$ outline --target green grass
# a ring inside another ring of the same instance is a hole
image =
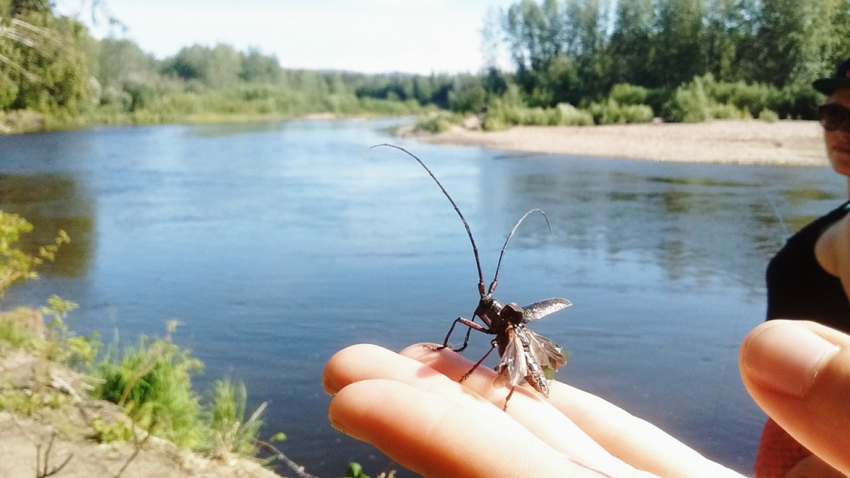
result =
[[[212,396],[207,412],[209,448],[212,454],[220,456],[229,453],[235,453],[252,456],[257,452],[255,442],[264,423],[260,418],[267,404],[262,404],[246,421],[245,417],[247,397],[246,389],[243,382],[226,379],[213,381],[211,392]]]
[[[38,335],[20,325],[30,320],[34,313],[34,310],[24,307],[20,307],[12,311],[0,313],[0,341],[5,342],[15,348],[22,348],[30,351],[34,351],[38,343]]]
[[[201,410],[199,394],[192,389],[191,375],[202,371],[203,365],[188,352],[164,340],[142,337],[138,346],[128,348],[121,354],[111,354],[96,367],[93,375],[100,383],[92,394],[97,398],[109,401],[125,407],[131,418],[144,428],[182,447],[195,448],[201,446],[202,436],[200,414]]]

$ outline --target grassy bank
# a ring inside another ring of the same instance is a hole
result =
[[[26,438],[38,451],[37,461],[41,460],[42,447],[47,446],[43,465],[45,470],[54,438],[77,444],[127,442],[134,448],[119,471],[109,476],[119,476],[154,436],[181,449],[201,452],[208,457],[229,459],[235,456],[254,457],[260,445],[273,448],[270,442],[286,439],[280,432],[265,441],[259,440],[265,403],[248,414],[246,388],[240,381],[225,377],[215,381],[205,394],[194,389],[191,378],[203,370],[203,364],[171,339],[177,328],[177,321],[168,322],[162,337],[141,337],[137,345],[120,349],[116,343],[105,350],[97,333],[80,337],[66,326],[65,318],[78,306],[53,295],[44,307],[36,309],[25,307],[0,312],[0,412],[9,413],[12,421],[18,423],[17,417],[40,419],[51,416],[49,445],[39,438]],[[0,211],[0,304],[8,287],[37,278],[36,270],[55,256],[71,239],[61,230],[54,242],[40,247],[36,253],[29,253],[15,247],[19,237],[32,231],[32,225],[18,216]]]

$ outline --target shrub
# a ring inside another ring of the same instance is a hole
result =
[[[6,213],[0,210],[0,301],[4,297],[6,290],[13,284],[38,277],[34,269],[46,261],[53,261],[56,253],[62,245],[70,242],[70,238],[63,230],[59,231],[57,237],[52,244],[40,247],[37,255],[30,255],[14,246],[21,234],[32,232],[33,226],[23,218],[15,214]]]
[[[507,129],[508,127],[502,116],[494,114],[488,112],[488,114],[486,115],[483,127],[485,131],[499,131]]]
[[[21,307],[13,311],[0,313],[0,340],[7,343],[16,348],[24,348],[32,351],[38,341],[37,335],[32,331],[27,329],[23,324],[27,322],[33,311],[30,309]]]
[[[769,109],[764,108],[759,114],[758,119],[766,122],[771,123],[778,121],[779,117],[777,113]]]
[[[449,114],[437,113],[439,114],[416,118],[415,130],[418,130],[436,133],[447,131],[454,125],[462,123],[463,118],[461,115],[455,114]]]
[[[652,108],[646,105],[622,105],[610,98],[604,103],[592,103],[589,107],[590,113],[593,117],[594,122],[599,125],[621,123],[645,123],[651,121],[653,117],[653,112]]]
[[[133,100],[132,95],[126,91],[117,88],[113,86],[109,86],[104,89],[100,97],[100,104],[106,111],[123,112],[130,111]]]
[[[748,109],[740,109],[731,104],[711,104],[707,109],[708,114],[710,119],[751,119],[752,117]]]
[[[595,124],[592,114],[588,111],[580,110],[568,103],[561,103],[556,106],[555,110],[557,114],[557,124],[564,126],[587,126]]]
[[[260,417],[267,403],[263,403],[245,422],[245,416],[247,397],[246,388],[242,382],[234,382],[228,379],[214,381],[212,385],[212,396],[207,413],[209,421],[208,425],[211,439],[210,448],[213,454],[220,456],[230,452],[253,456],[256,452],[255,441],[263,424]]]
[[[627,123],[647,123],[653,120],[654,114],[652,108],[646,105],[621,105],[620,110],[620,117]]]
[[[691,83],[681,85],[675,91],[672,97],[664,106],[664,115],[667,120],[675,122],[701,122],[710,120],[711,116],[709,110],[709,102],[704,89],[701,77],[695,77]]]
[[[778,118],[816,119],[817,106],[822,102],[823,96],[808,85],[791,85],[781,89],[768,85],[757,83],[747,84],[743,82],[729,83],[716,82],[711,74],[695,78],[690,82],[679,86],[662,108],[666,120],[692,122],[705,121],[715,118],[750,118],[757,112],[768,110],[775,112]]]
[[[646,104],[648,94],[648,90],[643,87],[622,83],[614,86],[609,94],[609,98],[622,105],[642,105]]]
[[[138,347],[125,350],[121,357],[113,355],[105,359],[98,367],[94,375],[102,383],[93,391],[96,397],[124,406],[130,416],[142,427],[181,446],[195,448],[200,444],[201,430],[199,396],[191,389],[191,375],[201,371],[203,365],[188,352],[165,340],[147,338],[143,336]],[[172,323],[169,327],[169,334],[176,324]]]
[[[520,116],[520,124],[525,125],[549,125],[549,116],[543,108],[539,107],[534,108],[520,109],[518,112]]]

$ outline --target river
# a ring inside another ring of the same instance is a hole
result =
[[[393,138],[387,131],[400,120],[298,121],[233,125],[108,128],[18,136],[0,136],[0,209],[21,214],[37,226],[28,242],[48,242],[62,227],[74,240],[43,272],[42,279],[11,288],[3,307],[19,304],[41,305],[52,293],[81,304],[66,321],[80,335],[99,330],[105,342],[137,343],[140,334],[163,336],[166,320],[180,320],[174,340],[206,363],[197,388],[226,375],[245,381],[251,408],[268,401],[264,436],[283,430],[289,438],[279,447],[313,475],[342,476],[349,461],[359,461],[373,477],[388,463],[377,450],[332,430],[326,414],[329,397],[322,392],[321,371],[329,356],[347,345],[370,341],[396,350],[419,341],[441,341],[454,317],[470,315],[477,303],[477,273],[467,234],[452,207],[422,168],[402,152],[385,148],[362,154],[368,146],[389,141],[405,147],[422,158],[449,191],[468,220],[480,251],[486,282],[492,276],[502,243],[516,220],[533,207],[547,211],[554,238],[537,215],[525,221],[507,250],[496,295],[502,302],[530,303],[549,297],[568,297],[574,306],[534,323],[534,330],[561,344],[572,356],[557,378],[599,395],[660,426],[712,459],[749,474],[764,417],[743,389],[737,369],[737,347],[744,335],[765,317],[764,269],[770,256],[781,247],[786,233],[840,204],[845,184],[829,170],[755,166],[701,165],[503,152],[470,147],[437,146]],[[467,356],[476,360],[487,348],[491,337],[475,334]]]

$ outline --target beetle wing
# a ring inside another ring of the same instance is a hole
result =
[[[569,300],[561,298],[552,298],[531,304],[523,308],[523,322],[528,322],[539,319],[553,313],[563,309],[572,305],[572,304]]]
[[[528,370],[525,358],[524,350],[522,342],[518,335],[510,333],[510,341],[501,358],[500,367],[502,373],[507,372],[508,380],[512,386],[518,385],[528,374]]]
[[[561,347],[551,340],[528,329],[525,330],[529,341],[529,348],[538,362],[542,365],[550,368],[556,370],[566,364],[567,359]]]

